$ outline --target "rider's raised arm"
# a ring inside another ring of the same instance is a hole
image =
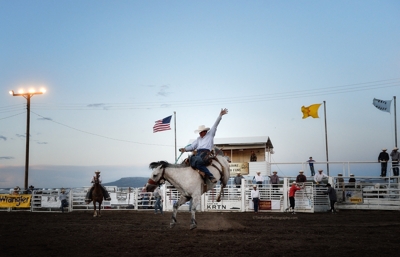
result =
[[[224,109],[221,109],[219,116],[218,115],[217,119],[214,124],[211,128],[209,132],[210,133],[214,136],[215,136],[216,131],[219,124],[222,118],[222,116],[228,113],[228,111],[225,107]]]

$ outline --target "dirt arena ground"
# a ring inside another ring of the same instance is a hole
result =
[[[189,230],[190,213],[186,212],[178,212],[178,223],[174,229],[169,228],[171,212],[156,215],[152,212],[124,211],[103,211],[101,218],[92,218],[92,211],[76,211],[69,213],[0,212],[0,256],[166,256],[333,256],[398,256],[400,248],[400,219],[398,211],[342,211],[336,214],[326,213],[305,214],[299,213],[295,215],[283,213],[196,213],[198,229]]]

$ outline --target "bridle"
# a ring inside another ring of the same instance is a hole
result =
[[[165,172],[165,168],[163,165],[162,169],[163,167],[162,173],[160,177],[157,181],[152,180],[154,179],[149,178],[147,183],[151,185],[153,185],[157,186],[165,183],[166,180],[164,176]]]

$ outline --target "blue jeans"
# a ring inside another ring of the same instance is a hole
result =
[[[311,176],[314,176],[315,175],[314,166],[312,165],[313,166],[310,165]]]
[[[190,165],[194,168],[199,170],[203,172],[210,178],[214,178],[213,174],[210,172],[206,166],[206,164],[203,160],[205,155],[208,154],[209,150],[203,149],[199,149],[201,150],[197,150],[197,154],[191,158],[190,163]]]
[[[159,209],[161,214],[163,214],[163,211],[161,203],[161,197],[157,197],[154,205],[155,212],[156,214],[158,209]]]
[[[253,198],[254,208],[254,212],[258,212],[259,202],[259,198]]]
[[[61,205],[60,210],[61,208],[62,213],[64,213],[64,207],[68,207],[68,204],[67,199],[66,201],[65,199],[61,201]]]
[[[387,162],[381,162],[381,176],[385,177],[387,172]]]
[[[393,172],[394,176],[399,176],[399,163],[397,162],[393,162],[392,164]]]

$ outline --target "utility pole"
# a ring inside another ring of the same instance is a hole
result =
[[[29,164],[29,150],[30,122],[30,100],[34,95],[46,93],[44,89],[43,88],[40,92],[32,91],[26,93],[22,92],[18,93],[14,93],[14,91],[9,91],[9,93],[13,96],[23,96],[26,100],[27,98],[27,117],[26,136],[26,147],[25,166],[25,175],[24,186],[25,190],[28,190],[28,184]]]

